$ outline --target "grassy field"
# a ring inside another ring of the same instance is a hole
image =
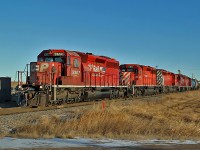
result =
[[[62,117],[55,114],[49,117],[37,117],[39,118],[37,122],[33,124],[29,124],[19,127],[13,136],[39,138],[37,137],[50,138],[56,137],[67,138],[71,138],[79,136],[83,137],[108,138],[133,139],[195,139],[200,139],[200,91],[188,91],[190,92],[168,94],[159,96],[158,98],[154,97],[146,98],[147,99],[126,100],[119,102],[111,102],[113,103],[106,102],[106,108],[103,112],[101,105],[94,105],[92,109],[83,111],[79,110],[76,111],[74,117],[69,119],[63,119]]]

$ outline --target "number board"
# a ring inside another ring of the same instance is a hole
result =
[[[54,53],[54,56],[64,56],[64,53],[61,53],[58,52]]]

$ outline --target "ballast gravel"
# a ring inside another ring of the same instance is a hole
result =
[[[80,113],[78,112],[82,112],[82,111],[87,108],[85,107],[77,108],[66,108],[49,110],[34,112],[29,112],[17,114],[5,115],[1,115],[0,118],[0,135],[6,135],[14,131],[17,127],[27,124],[32,124],[36,123],[38,119],[45,116],[46,117],[54,116],[59,116],[61,119],[66,120],[72,119],[73,118],[78,116],[76,115]]]

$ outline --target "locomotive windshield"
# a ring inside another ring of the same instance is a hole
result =
[[[38,61],[41,62],[58,62],[65,63],[64,58],[62,57],[47,57],[43,58],[42,57],[38,58]]]
[[[133,72],[137,74],[138,74],[138,69],[136,68],[124,68],[120,71],[125,72]]]

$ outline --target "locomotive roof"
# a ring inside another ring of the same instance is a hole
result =
[[[162,69],[157,69],[163,72],[174,74],[175,73]]]
[[[116,61],[119,62],[113,58],[112,58],[105,56],[94,55],[91,53],[86,53],[75,51],[76,53],[80,55],[83,59],[88,60],[96,60],[96,59],[105,61],[116,62]]]
[[[174,74],[177,75],[188,78],[191,78],[187,76],[182,74]]]
[[[60,53],[66,54],[64,55],[62,56],[66,56],[67,53],[68,54],[72,56],[81,57],[81,59],[83,63],[87,63],[88,61],[92,61],[102,63],[115,63],[113,64],[118,63],[119,65],[119,61],[118,61],[113,58],[108,57],[106,56],[102,56],[94,55],[91,53],[87,53],[76,51],[71,50],[57,49],[50,49],[46,50],[43,50],[38,56],[38,57],[45,56],[45,53],[47,54],[46,56],[51,56],[51,54]],[[60,56],[62,55],[57,55]]]
[[[71,50],[57,49],[47,49],[49,50],[44,50],[37,56],[39,56],[43,54],[48,52],[51,53],[59,53],[57,52],[63,53],[67,53],[71,55],[79,57],[77,56],[79,56],[76,52]]]
[[[156,69],[155,67],[148,66],[137,64],[121,64],[123,65],[132,66],[141,67],[145,67],[149,68]],[[121,66],[121,65],[120,64],[120,66]]]

